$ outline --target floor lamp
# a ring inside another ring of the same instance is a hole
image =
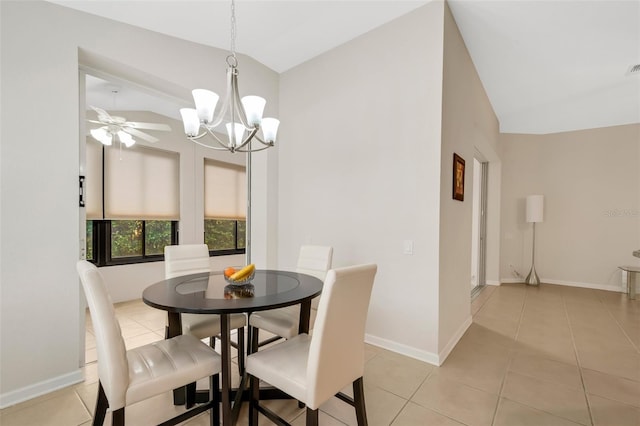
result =
[[[544,195],[529,195],[526,200],[526,221],[529,223],[533,223],[532,256],[531,269],[524,282],[528,285],[536,286],[540,284],[540,281],[535,269],[535,226],[537,222],[543,222],[544,218],[543,210],[544,210]]]

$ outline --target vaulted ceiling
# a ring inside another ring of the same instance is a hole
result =
[[[449,0],[450,7],[499,121],[502,133],[549,133],[636,123],[640,123],[640,73],[630,73],[631,67],[640,63],[640,0],[511,0],[507,1]],[[278,72],[283,72],[295,66],[429,2],[425,1],[378,0],[262,1],[237,0],[237,51],[252,57]],[[58,4],[187,40],[224,49],[229,49],[229,1],[148,0],[136,1],[55,0]]]

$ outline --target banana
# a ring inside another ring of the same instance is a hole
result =
[[[235,281],[243,280],[244,279],[250,275],[255,271],[255,264],[249,264],[240,270],[236,272],[229,277],[230,280]]]

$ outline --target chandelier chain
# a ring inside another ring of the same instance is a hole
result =
[[[236,56],[236,48],[235,44],[236,36],[236,26],[235,5],[235,1],[233,0],[231,2],[231,55],[235,60]]]

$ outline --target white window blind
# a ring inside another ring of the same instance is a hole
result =
[[[205,219],[224,219],[245,220],[247,207],[246,178],[245,167],[236,165],[205,159],[204,164],[204,213]]]
[[[179,154],[140,146],[133,149],[121,149],[118,145],[104,149],[104,193],[100,193],[97,208],[92,204],[91,208],[87,207],[88,218],[96,219],[119,220],[139,219],[144,220],[179,220]],[[88,167],[88,179],[99,181],[95,174],[102,175],[102,168]],[[89,211],[98,211],[98,217],[89,216]],[[104,204],[104,217],[102,213],[101,199]],[[90,140],[87,145],[96,144]]]

